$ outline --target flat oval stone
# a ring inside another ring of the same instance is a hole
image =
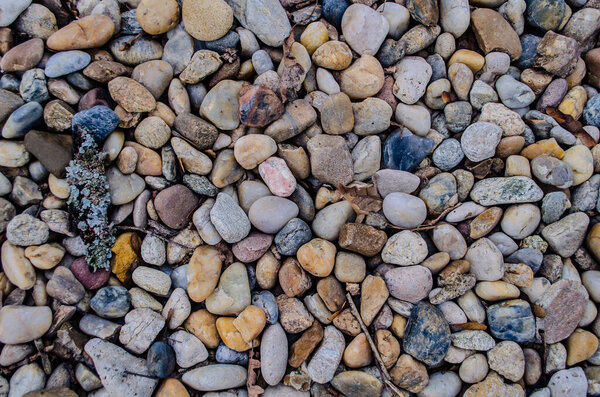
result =
[[[488,307],[487,312],[487,316],[490,330],[495,337],[499,339],[517,342],[530,342],[534,338],[536,330],[535,319],[532,313],[529,303],[523,300],[515,299],[496,304]]]
[[[354,4],[347,8],[343,15],[341,26],[344,37],[350,46],[359,54],[375,55],[385,38],[389,30],[389,24],[386,18],[382,15],[374,10],[363,4]]]
[[[115,32],[115,24],[108,16],[96,14],[97,15],[89,15],[70,23],[51,35],[47,40],[46,44],[51,50],[59,51],[94,48],[104,46]]]
[[[270,385],[275,386],[282,380],[287,366],[288,350],[288,342],[284,329],[277,323],[266,328],[263,334],[261,342],[261,372],[266,382]]]
[[[514,177],[494,178],[489,178],[476,182],[473,187],[470,194],[471,199],[480,205],[491,206],[505,204],[513,204],[533,202],[537,202],[543,198],[543,192],[532,179],[522,176],[512,176]]]
[[[90,306],[99,316],[107,318],[119,318],[125,316],[129,310],[131,299],[129,292],[124,287],[116,286],[102,287],[90,301]]]
[[[48,60],[44,72],[47,77],[54,78],[66,75],[83,69],[90,63],[91,57],[89,54],[83,51],[75,50],[70,51],[63,51],[51,56]]]
[[[290,200],[280,197],[270,196],[260,198],[253,203],[248,213],[248,216],[253,226],[265,233],[273,234],[279,232],[285,225],[289,221],[298,215],[298,206]]]
[[[187,225],[191,219],[194,212],[197,208],[199,203],[198,197],[189,189],[183,185],[174,185],[159,192],[153,201],[156,210],[161,220],[169,227],[176,229],[180,229]]]
[[[347,396],[354,396],[375,397],[380,396],[383,386],[381,382],[374,376],[362,371],[345,371],[338,374],[332,379],[331,384],[333,387]]]
[[[225,193],[218,193],[215,203],[210,211],[210,218],[212,223],[219,234],[223,239],[229,243],[235,243],[247,236],[250,231],[251,227],[250,221],[245,213],[232,197]]]
[[[48,306],[33,306],[9,305],[0,309],[0,341],[5,344],[11,344],[11,345],[30,342],[43,336],[50,327],[52,320],[52,312]]]
[[[325,383],[329,382],[333,379],[336,370],[341,360],[345,345],[343,334],[338,329],[333,326],[329,326],[324,329],[324,336],[321,344],[314,354],[307,367],[308,374],[313,381],[320,383]]]
[[[423,261],[427,256],[428,252],[425,240],[418,234],[409,230],[405,230],[391,236],[388,240],[381,253],[382,258],[385,262],[403,266],[415,265]]]
[[[247,369],[242,366],[230,364],[213,364],[198,368],[193,369],[183,374],[182,380],[185,384],[198,391],[214,391],[225,390],[240,387],[246,384],[247,374]]]
[[[404,228],[413,228],[422,224],[425,220],[427,216],[427,209],[425,203],[420,198],[401,192],[394,192],[387,195],[383,202],[383,213],[390,222],[396,226]]]

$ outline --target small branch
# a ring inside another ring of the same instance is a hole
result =
[[[143,32],[140,32],[129,40],[125,42],[123,42],[119,49],[121,51],[126,51],[130,49],[141,36],[142,38]]]
[[[194,251],[194,248],[180,243],[168,238],[150,230],[138,227],[133,226],[117,225],[116,228],[120,230],[138,231],[144,233],[152,235],[166,242],[171,243],[185,249]]]
[[[152,379],[157,379],[155,378],[157,377],[153,376],[142,374],[137,373],[129,371],[130,370],[125,370],[124,373],[128,375],[140,376],[141,377]]]
[[[390,376],[384,364],[369,332],[362,319],[352,299],[351,293],[347,293],[346,297],[351,309],[352,313],[359,323],[362,330],[365,335],[370,346],[376,361],[377,365],[382,377],[384,384],[395,394],[400,397],[404,396],[404,393],[395,385],[394,385],[390,379]]]

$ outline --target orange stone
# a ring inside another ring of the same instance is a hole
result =
[[[184,325],[186,329],[200,339],[207,348],[217,348],[219,344],[220,340],[216,326],[217,316],[209,312],[205,309],[201,309],[190,314]]]

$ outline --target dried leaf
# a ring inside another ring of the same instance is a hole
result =
[[[487,326],[484,324],[476,322],[466,322],[468,323],[456,324],[451,325],[452,330],[455,332],[465,330],[481,330],[483,331],[487,329]]]
[[[234,262],[234,260],[232,252],[223,241],[222,241],[215,245],[215,248],[219,251],[219,255],[221,260],[225,266],[227,266]]]
[[[474,177],[478,179],[484,179],[490,172],[492,167],[493,159],[487,159],[478,163],[465,162],[465,166],[466,168],[473,173]]]
[[[552,107],[546,107],[545,112],[550,116],[555,119],[560,126],[564,128],[570,132],[575,136],[580,139],[582,143],[586,146],[591,148],[597,144],[592,137],[583,129],[583,124],[575,119],[570,115],[565,114],[556,108]]]
[[[303,67],[297,62],[295,58],[289,55],[290,49],[292,45],[295,41],[292,33],[289,36],[286,40],[283,47],[283,56],[282,61],[284,65],[280,81],[280,88],[281,98],[284,103],[296,99],[297,93],[301,88],[302,84],[301,78],[305,71]]]
[[[532,304],[532,311],[535,316],[539,318],[543,318],[546,317],[546,313],[544,309],[540,306],[536,304]]]
[[[456,100],[456,96],[451,92],[449,92],[443,91],[441,97],[443,101],[445,104],[453,102]]]
[[[253,348],[249,353],[248,372],[247,381],[246,385],[247,387],[247,392],[249,397],[257,397],[264,393],[264,389],[256,384],[258,376],[255,370],[261,367],[260,361],[253,357],[255,354]]]
[[[344,186],[340,184],[338,187],[338,191],[352,206],[355,212],[360,215],[361,214],[367,215],[373,212],[377,212],[381,210],[383,201],[379,194],[375,185],[371,184],[364,186]]]

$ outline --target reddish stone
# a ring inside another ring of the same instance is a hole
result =
[[[232,251],[236,258],[242,262],[247,263],[252,262],[257,260],[268,250],[271,245],[274,237],[271,235],[258,232],[252,232],[250,235],[232,246]]]
[[[104,88],[98,87],[90,90],[83,95],[80,100],[78,106],[78,111],[86,110],[98,105],[105,106],[111,109],[115,108],[115,104],[110,96],[109,92]]]
[[[107,269],[99,269],[93,272],[89,267],[85,257],[78,258],[71,264],[70,269],[77,280],[88,290],[96,290],[106,284],[110,276],[110,271]]]
[[[251,127],[263,127],[275,120],[279,119],[283,113],[284,109],[283,105],[276,93],[265,87],[257,85],[247,85],[240,90],[239,105],[240,120],[242,124]]]
[[[160,218],[165,225],[174,229],[180,229],[188,225],[195,210],[199,207],[200,201],[194,193],[184,185],[179,184],[170,187],[159,192],[153,201],[156,210]]]
[[[587,296],[585,288],[578,282],[570,280],[560,280],[549,287],[544,293],[537,303],[545,312],[546,317],[537,319],[538,328],[544,332],[544,341],[549,344],[555,343],[565,339],[572,334],[577,327],[583,316],[586,304]]]

